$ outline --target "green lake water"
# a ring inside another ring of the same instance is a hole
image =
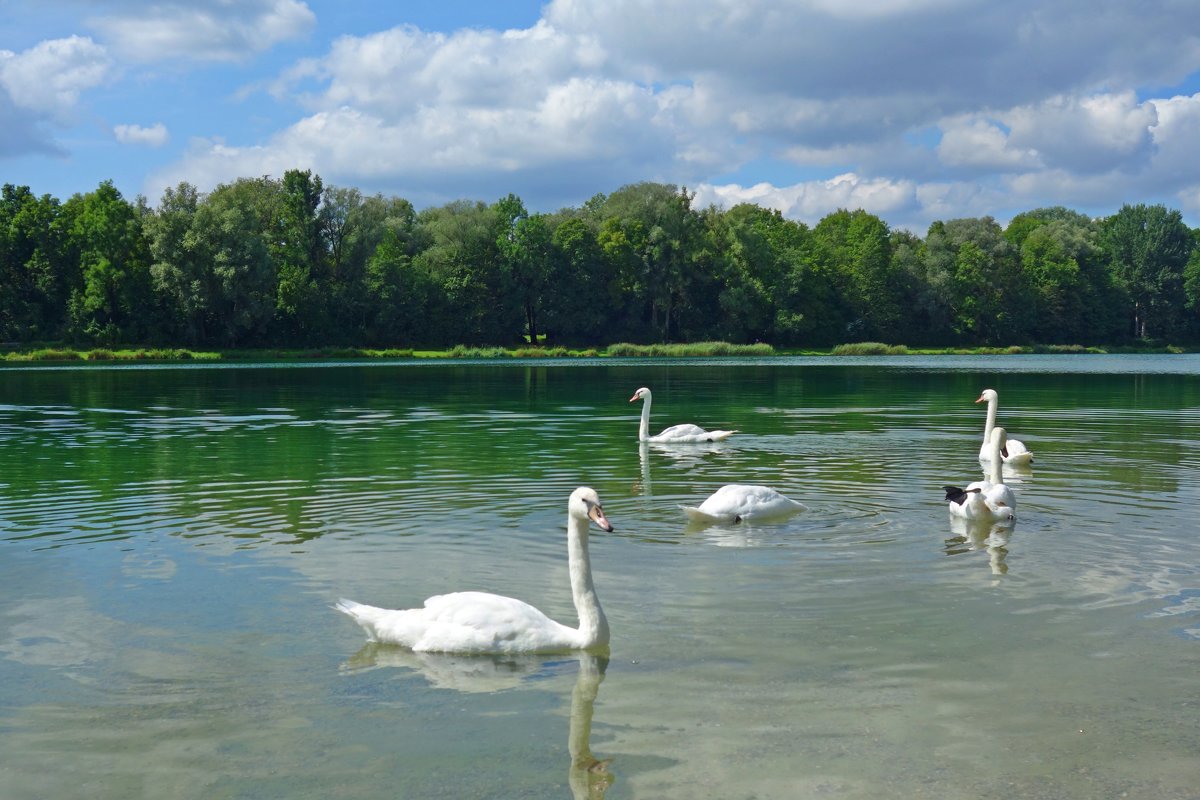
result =
[[[6,368],[0,371],[0,798],[1038,798],[1200,798],[1200,356],[1007,356],[657,361],[311,364],[221,367]],[[329,608],[339,597],[404,608],[440,592],[475,588],[518,597],[573,626],[565,541],[566,496],[579,484],[597,489],[616,531],[590,533],[596,587],[613,630],[610,659],[573,655],[509,658],[438,656],[367,645],[355,624]],[[1012,529],[962,530],[950,521],[941,486],[979,480],[984,408],[972,401],[988,386],[1000,392],[1000,423],[1035,452],[1033,468],[1006,474],[1018,497]],[[774,524],[690,527],[681,511],[727,483],[765,483],[808,505],[808,511]],[[680,421],[740,431],[724,443],[669,447],[637,444],[638,386],[654,389],[652,433]]]

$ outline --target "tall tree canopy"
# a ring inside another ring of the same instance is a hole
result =
[[[579,345],[711,339],[813,347],[867,339],[920,345],[1045,343],[1120,344],[1149,339],[1188,343],[1200,339],[1200,233],[1186,228],[1180,213],[1161,206],[1127,206],[1099,221],[1060,207],[1018,213],[1003,229],[990,217],[936,221],[923,238],[861,210],[839,209],[810,227],[755,204],[695,209],[693,194],[673,184],[636,183],[553,213],[532,213],[511,193],[490,203],[460,200],[418,211],[407,200],[327,185],[312,171],[289,170],[280,177],[242,178],[204,193],[186,182],[165,190],[156,207],[123,198],[110,181],[61,203],[21,185],[0,189],[0,342],[163,343],[225,347],[322,345],[432,346],[545,342]]]

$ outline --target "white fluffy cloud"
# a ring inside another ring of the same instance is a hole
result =
[[[1018,108],[1003,116],[1011,129],[1010,141],[1013,147],[1036,152],[1046,166],[1084,173],[1096,173],[1135,164],[1149,156],[1152,145],[1151,130],[1157,120],[1154,103],[1139,103],[1131,91],[1070,97],[1054,96],[1037,105]]]
[[[840,208],[863,209],[886,218],[908,211],[916,205],[916,187],[912,182],[883,179],[864,179],[852,172],[826,180],[805,182],[783,187],[762,183],[750,187],[702,184],[696,187],[696,202],[701,205],[713,204],[728,207],[741,203],[752,203],[763,207],[777,209],[786,216],[812,223],[831,211]]]
[[[336,39],[324,54],[299,62],[273,82],[274,97],[299,108],[295,121],[256,142],[225,142],[216,128],[193,143],[184,159],[153,176],[148,193],[181,179],[209,188],[218,182],[296,167],[315,169],[329,182],[399,193],[420,204],[463,196],[486,200],[514,190],[534,208],[575,203],[633,180],[665,180],[696,188],[700,202],[760,202],[807,221],[840,207],[861,207],[918,231],[933,218],[1007,213],[1053,203],[1086,207],[1161,196],[1195,203],[1200,168],[1191,153],[1200,127],[1200,103],[1194,95],[1144,100],[1146,86],[1176,85],[1200,70],[1200,51],[1191,32],[1200,29],[1200,9],[1164,0],[1098,11],[1090,0],[987,2],[983,0],[868,0],[850,5],[829,0],[607,0],[552,0],[537,23],[523,30],[470,29],[434,34],[407,25]],[[221,37],[192,36],[190,51],[222,58],[248,43],[237,22],[274,14],[277,40],[304,28],[308,8],[297,2],[261,0],[220,28],[239,45],[220,45]],[[798,182],[741,183],[728,177],[749,163],[820,175]],[[166,49],[150,41],[147,53]]]
[[[0,49],[0,87],[8,96],[13,106],[53,119],[67,119],[73,112],[82,92],[100,84],[110,72],[111,64],[105,49],[86,37],[72,36],[67,38],[44,41],[20,53]]]
[[[115,138],[120,142],[124,144],[144,145],[154,147],[160,147],[167,143],[169,136],[166,126],[160,122],[148,127],[144,127],[134,124],[117,124],[113,130]]]
[[[62,154],[62,149],[54,140],[51,130],[53,126],[70,124],[75,116],[82,93],[103,83],[111,73],[111,64],[105,49],[86,37],[72,36],[67,38],[44,41],[22,52],[0,50],[0,147],[0,157],[15,157],[33,153]]]
[[[236,61],[280,43],[306,34],[315,25],[315,16],[305,3],[294,0],[200,0],[196,2],[165,2],[122,4],[105,14],[93,16],[89,24],[100,31],[122,57],[137,61],[188,59],[218,61]]]

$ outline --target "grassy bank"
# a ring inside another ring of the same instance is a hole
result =
[[[871,342],[846,343],[829,349],[778,349],[768,344],[737,345],[725,342],[702,342],[686,344],[643,344],[617,343],[602,349],[528,346],[514,348],[458,346],[447,350],[418,350],[402,348],[377,349],[340,347],[287,349],[253,349],[206,351],[181,348],[100,348],[42,347],[30,349],[14,349],[0,356],[0,363],[91,364],[138,362],[246,362],[403,359],[457,359],[652,357],[656,358],[705,357],[823,356],[972,355],[1149,353],[1173,353],[1196,352],[1196,348],[1184,348],[1172,345],[1136,347],[1087,347],[1080,345],[1030,345],[999,347],[947,347],[929,348]]]

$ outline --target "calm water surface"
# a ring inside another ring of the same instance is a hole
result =
[[[990,358],[770,359],[755,361],[316,365],[203,368],[2,369],[0,383],[0,798],[85,798],[879,798],[1198,798],[1200,790],[1200,357],[1011,356]],[[612,657],[461,658],[365,646],[360,629],[328,607],[339,597],[403,608],[445,590],[476,588],[517,596],[574,625],[565,558],[565,500],[582,483],[598,489],[616,532],[591,532],[596,585],[613,629]],[[977,480],[984,410],[972,402],[986,386],[1000,391],[1000,421],[1036,453],[1032,469],[1007,476],[1018,495],[1018,521],[1010,530],[961,530],[950,523],[940,486]],[[689,527],[680,510],[728,482],[769,483],[810,508],[778,525]],[[653,429],[684,421],[742,431],[724,444],[639,448],[633,390],[654,389]]]

